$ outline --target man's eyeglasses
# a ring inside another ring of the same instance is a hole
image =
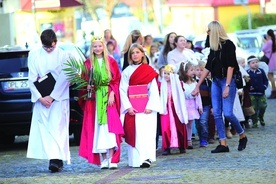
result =
[[[56,45],[52,46],[46,46],[44,45],[42,46],[44,50],[49,51],[53,51],[55,49]]]

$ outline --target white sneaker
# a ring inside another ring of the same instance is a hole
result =
[[[248,120],[249,128],[252,128],[253,124],[253,123],[252,119],[250,119]]]
[[[117,163],[111,163],[111,157],[109,160],[109,169],[117,169],[118,165],[117,167]]]
[[[104,159],[101,164],[101,169],[108,169],[109,165],[107,164],[109,164],[107,159]]]

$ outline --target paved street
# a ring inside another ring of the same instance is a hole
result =
[[[265,116],[266,126],[253,129],[247,129],[246,133],[248,137],[248,147],[242,152],[237,151],[238,141],[238,136],[236,135],[228,141],[230,153],[211,154],[210,151],[216,147],[218,143],[210,145],[206,148],[199,148],[199,141],[195,139],[194,144],[195,149],[191,150],[187,150],[186,154],[181,154],[176,153],[169,156],[161,156],[161,150],[157,150],[157,161],[153,163],[152,167],[148,169],[134,168],[127,167],[127,162],[126,143],[122,144],[123,153],[121,156],[121,161],[117,170],[102,170],[98,167],[89,164],[83,159],[78,156],[78,147],[71,144],[72,165],[65,165],[63,171],[59,173],[50,173],[47,168],[49,163],[44,160],[35,160],[26,158],[27,136],[17,138],[15,145],[7,147],[0,146],[0,183],[83,183],[176,183],[199,183],[208,184],[214,183],[219,184],[244,183],[253,184],[257,183],[266,184],[276,183],[276,148],[275,144],[276,120],[275,122],[276,99],[268,100],[268,107]]]

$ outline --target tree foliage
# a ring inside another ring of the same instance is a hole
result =
[[[275,25],[276,15],[276,14],[263,14],[257,13],[251,15],[251,21],[252,29],[255,29],[262,26],[271,25]],[[229,27],[230,31],[234,31],[248,29],[248,15],[246,14],[247,15],[243,15],[235,17],[230,21]]]

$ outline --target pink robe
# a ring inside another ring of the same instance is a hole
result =
[[[187,136],[186,125],[183,123],[181,123],[175,111],[175,109],[173,101],[171,94],[171,88],[168,84],[168,98],[167,107],[168,113],[165,115],[161,115],[161,120],[162,140],[162,150],[164,150],[168,148],[187,148]]]
[[[270,58],[269,61],[268,68],[269,66],[269,72],[273,72],[276,71],[276,52],[272,53],[272,40],[269,40],[265,42],[262,47],[262,50],[267,57]]]
[[[107,107],[107,119],[109,132],[114,133],[116,137],[117,147],[118,149],[115,151],[111,161],[111,163],[118,163],[120,160],[120,154],[121,150],[120,146],[121,142],[121,138],[124,134],[122,124],[120,118],[120,103],[119,88],[119,84],[121,76],[117,63],[113,58],[109,57],[110,70],[112,74],[112,78],[108,87],[108,96],[111,91],[113,91],[115,95],[115,105]],[[79,150],[79,155],[84,158],[88,160],[88,162],[97,165],[101,165],[100,157],[100,153],[92,153],[94,138],[95,125],[96,100],[86,100],[80,99],[79,103],[84,112],[82,130],[80,145]],[[90,69],[90,61],[89,59],[85,61],[86,67]],[[82,90],[80,96],[81,96],[88,91]],[[86,78],[87,80],[87,75]]]

